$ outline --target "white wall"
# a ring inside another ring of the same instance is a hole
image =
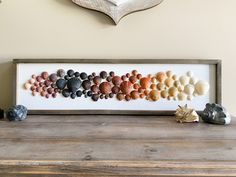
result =
[[[236,25],[235,21],[236,15],[236,0],[166,0],[160,5],[152,9],[127,16],[120,22],[118,26],[113,25],[112,21],[105,15],[78,7],[69,0],[2,0],[0,7],[0,107],[6,108],[11,105],[12,91],[12,77],[13,69],[10,62],[14,58],[104,58],[113,59],[160,58],[173,59],[177,58],[186,59],[213,59],[218,58],[223,60],[223,103],[232,114],[236,114],[236,103],[235,99],[236,75]]]

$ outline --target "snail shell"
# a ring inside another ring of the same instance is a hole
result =
[[[209,84],[207,82],[203,81],[198,81],[195,85],[195,90],[198,95],[205,95],[209,90]]]

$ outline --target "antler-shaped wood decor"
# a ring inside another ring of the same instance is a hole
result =
[[[104,13],[110,17],[111,17],[115,24],[118,24],[121,19],[122,18],[127,15],[134,12],[143,10],[148,9],[160,4],[163,0],[72,0],[73,2],[82,7],[98,11]]]

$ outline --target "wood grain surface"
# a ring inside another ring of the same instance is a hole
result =
[[[50,177],[99,176],[103,177],[108,176],[213,176],[236,176],[236,125],[233,120],[232,124],[228,126],[222,126],[206,124],[205,123],[181,124],[176,123],[173,117],[137,116],[110,116],[106,115],[94,116],[89,116],[80,115],[76,116],[29,116],[27,120],[23,122],[16,122],[0,121],[0,177]]]

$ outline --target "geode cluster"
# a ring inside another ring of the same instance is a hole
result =
[[[25,90],[31,90],[33,96],[40,95],[46,98],[55,98],[60,95],[74,99],[78,97],[90,97],[93,101],[97,101],[100,99],[107,99],[115,97],[119,100],[125,100],[127,101],[140,99],[144,99],[152,101],[157,101],[161,99],[185,101],[183,100],[191,100],[195,97],[207,94],[209,89],[209,85],[206,81],[198,80],[191,71],[180,77],[176,75],[171,71],[163,72],[159,72],[153,75],[144,76],[136,70],[122,75],[117,75],[114,71],[106,72],[108,71],[103,71],[96,73],[87,74],[86,72],[81,72],[70,69],[66,71],[64,69],[60,69],[53,73],[50,74],[45,71],[38,75],[33,75],[24,85]]]
[[[28,112],[27,108],[22,105],[15,105],[17,106],[13,106],[10,108],[9,109],[6,114],[6,118],[7,117],[9,121],[22,121],[27,118],[27,114]]]

